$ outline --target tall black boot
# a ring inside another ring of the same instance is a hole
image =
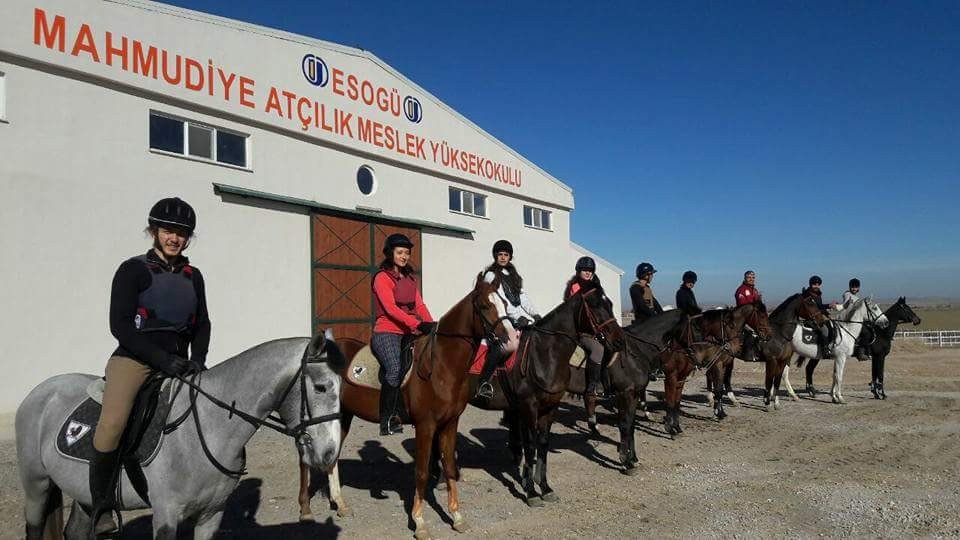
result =
[[[756,361],[755,347],[756,337],[753,332],[748,331],[744,333],[742,344],[742,348],[740,356],[741,359],[748,362],[752,362]]]
[[[397,401],[400,396],[400,388],[384,383],[381,385],[379,415],[380,415],[380,435],[382,436],[403,433],[402,423],[397,414]]]
[[[586,370],[586,394],[602,397],[603,393],[601,381],[602,367],[601,363],[595,363],[588,360]]]
[[[497,343],[488,345],[487,353],[484,364],[479,377],[479,382],[476,394],[476,397],[482,397],[486,399],[492,399],[494,396],[494,390],[490,381],[496,369],[500,364],[504,356],[503,347]]]
[[[91,495],[91,509],[90,513],[91,523],[91,538],[96,538],[97,526],[101,516],[112,514],[116,506],[114,491],[119,472],[119,450],[114,450],[110,452],[100,452],[94,448],[90,461],[89,474],[89,483]]]

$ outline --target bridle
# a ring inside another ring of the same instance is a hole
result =
[[[282,406],[295,386],[299,383],[300,393],[299,423],[291,427],[283,423],[282,419],[272,413],[266,419],[262,419],[236,408],[235,402],[228,404],[205,391],[201,386],[203,372],[199,372],[187,377],[175,377],[182,383],[188,386],[189,407],[183,414],[164,428],[164,435],[176,430],[191,414],[194,420],[201,446],[207,458],[219,471],[228,476],[239,477],[246,474],[245,464],[236,470],[227,468],[215,458],[209,448],[201,426],[197,404],[197,398],[201,395],[215,405],[229,412],[228,419],[234,415],[258,428],[264,427],[294,438],[298,447],[305,448],[314,442],[307,430],[310,426],[337,420],[341,417],[339,412],[313,417],[310,407],[306,368],[310,364],[330,363],[325,353],[311,355],[309,344],[304,352],[296,374],[292,378],[279,399],[274,406],[274,410]]]
[[[612,324],[617,324],[616,318],[612,315],[607,319],[600,321],[587,302],[587,298],[599,289],[592,288],[586,292],[580,291],[574,294],[581,296],[581,305],[580,310],[577,315],[578,319],[586,318],[591,328],[592,335],[599,340],[607,341],[603,334],[603,329]],[[535,324],[531,324],[524,328],[524,330],[531,330],[548,335],[555,336],[561,336],[566,338],[577,344],[579,343],[579,333],[572,333],[547,329]]]

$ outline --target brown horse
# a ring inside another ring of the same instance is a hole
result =
[[[415,492],[410,516],[415,525],[415,538],[430,538],[423,514],[424,499],[434,443],[439,448],[448,487],[448,509],[455,530],[462,532],[468,528],[466,520],[460,511],[457,487],[457,471],[455,447],[459,419],[471,395],[467,378],[467,370],[482,339],[506,341],[512,330],[503,305],[496,293],[500,283],[485,284],[481,280],[471,292],[440,318],[435,332],[416,340],[413,352],[412,374],[402,390],[405,407],[409,417],[403,420],[415,426]],[[345,374],[341,389],[341,416],[342,436],[345,441],[354,416],[373,423],[379,422],[379,391],[349,383]],[[350,515],[349,510],[341,494],[338,469],[335,465],[328,475],[331,501],[337,505],[339,515]],[[301,466],[299,499],[302,520],[310,519],[309,492],[309,471]],[[356,340],[337,340],[345,355],[351,359],[366,345]]]
[[[669,346],[660,353],[665,375],[664,381],[666,414],[664,423],[668,433],[672,436],[683,432],[679,422],[680,403],[685,382],[694,369],[705,368],[708,372],[716,368],[716,364],[723,354],[739,354],[744,326],[748,324],[759,332],[763,339],[770,331],[769,323],[766,311],[762,304],[746,304],[730,310],[724,309],[707,311],[691,320],[691,324],[679,338],[672,340]],[[717,399],[714,404],[714,414],[720,420],[726,416],[721,400]]]
[[[510,429],[510,444],[516,466],[522,465],[521,480],[528,506],[541,507],[546,502],[556,502],[560,499],[549,485],[547,477],[547,462],[550,434],[555,412],[565,393],[570,375],[570,360],[577,346],[580,333],[596,336],[616,351],[623,348],[623,333],[612,312],[612,306],[600,288],[588,288],[574,294],[536,323],[526,327],[519,346],[517,364],[511,371],[497,373],[493,381],[495,390],[493,399],[473,398],[470,404],[485,410],[503,410]],[[478,386],[478,376],[471,376],[471,393]],[[539,495],[534,484],[540,487]]]

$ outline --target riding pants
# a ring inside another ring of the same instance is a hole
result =
[[[594,364],[601,364],[604,356],[605,350],[603,346],[595,337],[585,334],[581,334],[579,341],[580,345],[588,354],[588,361]]]
[[[374,333],[370,343],[372,351],[378,360],[381,368],[381,381],[386,384],[393,387],[399,387],[402,381],[403,374],[402,371],[402,360],[401,344],[403,336],[401,334],[387,333]]]
[[[113,356],[108,361],[106,368],[106,381],[102,401],[102,408],[100,417],[95,430],[93,443],[96,450],[100,452],[111,452],[117,448],[131,412],[133,404],[139,390],[152,371],[148,366],[130,358],[119,356]]]

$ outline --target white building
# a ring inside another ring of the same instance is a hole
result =
[[[263,341],[333,326],[342,334],[364,335],[371,321],[370,275],[385,235],[400,230],[414,237],[425,301],[437,317],[468,291],[478,271],[490,262],[493,241],[511,239],[529,293],[545,313],[557,304],[577,258],[588,251],[570,242],[570,213],[575,206],[572,190],[453,110],[369,52],[143,0],[6,0],[0,4],[0,239],[3,319],[0,330],[4,376],[0,381],[0,412],[12,411],[30,389],[46,377],[62,372],[100,372],[115,344],[106,322],[112,273],[124,259],[145,252],[150,244],[143,232],[149,207],[160,198],[177,195],[192,204],[198,213],[198,235],[187,253],[205,275],[213,332],[209,360],[213,363]],[[598,273],[620,314],[620,270],[598,257]]]

